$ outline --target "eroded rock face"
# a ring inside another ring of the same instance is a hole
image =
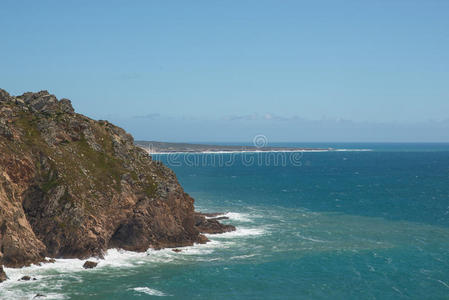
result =
[[[194,201],[180,186],[174,173],[162,164],[151,159],[144,150],[134,146],[133,138],[122,129],[104,121],[96,121],[75,113],[70,101],[66,99],[59,100],[45,91],[13,97],[0,88],[0,265],[18,267],[43,261],[45,257],[84,258],[92,256],[102,256],[105,250],[115,247],[133,251],[144,251],[149,248],[176,247],[206,242],[207,238],[200,233],[231,231],[233,227],[208,220],[194,212]]]

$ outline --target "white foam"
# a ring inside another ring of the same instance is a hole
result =
[[[256,217],[258,216],[251,215],[244,213],[229,212],[224,214],[211,217],[206,217],[206,219],[211,219],[221,217],[225,217],[230,218],[228,219],[232,221],[243,222],[252,222],[254,221],[250,218],[252,217]]]
[[[208,234],[207,237],[213,240],[215,239],[226,238],[246,237],[251,236],[255,236],[262,235],[268,233],[262,228],[243,228],[239,227],[235,231],[222,233],[223,234],[214,234],[212,235]]]
[[[155,289],[153,289],[146,287],[136,287],[128,290],[134,290],[134,291],[150,295],[155,296],[168,296],[168,295],[162,292]]]
[[[25,292],[20,290],[12,290],[10,286],[3,286],[0,290],[0,299],[9,299],[20,300],[43,299],[57,299],[59,300],[64,299],[68,299],[68,297],[62,294],[54,293],[43,292],[38,290],[32,292],[28,291]],[[40,297],[36,298],[38,294],[44,295],[44,297]]]
[[[219,234],[206,234],[211,242],[185,247],[180,247],[180,253],[168,248],[160,250],[149,249],[145,252],[135,252],[118,249],[109,249],[105,254],[103,259],[93,257],[84,260],[76,259],[56,259],[54,263],[48,263],[20,268],[3,268],[10,279],[0,284],[0,299],[31,299],[39,293],[45,295],[47,299],[66,299],[67,297],[60,293],[64,286],[73,281],[83,282],[83,272],[105,272],[109,268],[130,268],[147,264],[183,263],[194,260],[199,261],[212,261],[222,259],[209,255],[218,249],[226,249],[239,244],[234,239],[257,236],[267,233],[264,228],[257,228],[237,227],[236,231]],[[242,213],[229,212],[223,215],[236,223],[250,223],[254,221],[250,218],[258,216]],[[149,293],[164,293],[145,287],[137,287],[135,291],[157,296]],[[87,260],[97,262],[98,266],[93,269],[84,269],[83,265]],[[38,280],[24,281],[18,281],[24,276],[29,276]],[[243,259],[249,257],[244,255],[232,259]]]
[[[245,259],[250,258],[256,256],[256,254],[251,254],[249,255],[244,255],[234,256],[229,259]]]
[[[82,272],[104,272],[106,268],[130,268],[144,264],[153,263],[180,263],[194,259],[200,258],[205,255],[212,253],[214,249],[230,247],[233,243],[222,241],[212,241],[205,244],[196,244],[192,246],[180,248],[182,252],[176,253],[170,249],[155,250],[151,249],[145,252],[134,252],[117,249],[111,249],[106,252],[103,259],[95,258],[90,258],[85,260],[73,259],[56,259],[55,263],[42,264],[41,266],[36,265],[20,268],[3,268],[9,279],[0,284],[0,299],[32,299],[39,293],[45,295],[47,299],[66,299],[67,297],[62,294],[58,293],[65,285],[74,280],[82,282]],[[86,260],[98,262],[98,266],[93,269],[84,269],[82,266]],[[135,290],[140,292],[155,296],[164,296],[159,291],[141,288],[143,290]],[[24,276],[29,276],[38,280],[18,281]],[[207,258],[208,261],[213,259]]]
[[[110,249],[104,254],[104,259],[94,258],[89,258],[84,260],[76,259],[56,259],[54,263],[48,263],[40,265],[33,265],[21,268],[3,268],[9,279],[1,285],[12,283],[16,285],[38,282],[45,283],[41,280],[52,278],[56,279],[63,275],[65,279],[77,280],[81,281],[81,272],[101,272],[103,268],[126,268],[149,263],[167,263],[185,260],[192,256],[198,256],[210,254],[217,248],[228,248],[233,244],[232,242],[216,241],[213,240],[205,244],[196,244],[192,246],[184,247],[180,248],[182,252],[176,253],[169,248],[158,250],[149,249],[145,252],[135,252],[118,249]],[[96,268],[87,270],[82,267],[86,260],[97,262],[98,266]],[[36,277],[39,281],[17,281],[24,276]]]

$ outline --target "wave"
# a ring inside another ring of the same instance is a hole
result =
[[[211,239],[216,240],[214,239],[229,238],[244,237],[257,236],[267,234],[267,231],[263,228],[244,228],[238,227],[236,231],[229,232],[218,234],[212,234],[214,235],[207,234],[206,236]]]
[[[68,299],[61,291],[64,286],[77,282],[83,282],[86,272],[100,273],[109,272],[113,269],[120,270],[121,275],[126,269],[133,273],[133,268],[149,264],[180,264],[193,261],[204,261],[211,262],[223,259],[219,256],[210,256],[213,252],[219,249],[226,249],[240,245],[239,239],[259,236],[268,233],[264,228],[237,227],[236,231],[219,234],[206,234],[210,241],[205,244],[196,244],[185,247],[180,247],[181,252],[175,252],[169,248],[158,250],[150,249],[145,252],[135,252],[118,249],[109,249],[105,254],[103,259],[96,257],[85,259],[56,259],[54,263],[46,263],[39,265],[33,265],[21,268],[3,268],[10,279],[0,284],[0,299],[32,299],[38,294],[44,294],[46,299]],[[258,216],[243,213],[229,212],[221,215],[236,223],[253,223],[253,218]],[[132,289],[137,292],[154,296],[171,296],[162,292],[146,287],[136,287]],[[97,262],[98,266],[93,269],[84,269],[83,265],[87,260]],[[38,280],[24,281],[19,281],[24,276],[29,276]],[[236,257],[232,259],[243,259],[247,256]]]
[[[181,252],[175,253],[173,249],[167,248],[159,250],[150,249],[145,252],[134,252],[121,249],[109,249],[105,254],[103,259],[93,257],[86,259],[56,259],[54,263],[47,263],[39,265],[33,265],[20,268],[3,268],[9,279],[1,284],[3,288],[6,285],[21,285],[39,282],[43,279],[61,275],[72,280],[77,280],[81,281],[81,272],[99,272],[106,268],[127,268],[149,263],[160,263],[181,262],[187,260],[193,256],[202,256],[210,254],[216,250],[230,247],[235,244],[230,241],[220,241],[214,239],[205,244],[195,244],[191,246],[184,247],[180,247]],[[254,235],[260,233],[251,229],[239,229],[234,236]],[[93,269],[84,269],[82,266],[87,260],[97,262],[98,266]],[[38,279],[37,281],[18,281],[24,276],[28,276]],[[222,237],[232,237],[232,235],[222,234]]]
[[[258,216],[248,214],[244,213],[230,212],[228,212],[226,213],[212,217],[206,217],[206,219],[211,219],[219,217],[225,217],[230,218],[228,219],[232,221],[243,222],[253,222],[253,218]]]
[[[247,254],[249,255],[244,255],[234,256],[230,257],[231,261],[233,259],[246,259],[256,256],[256,254]]]
[[[327,242],[328,241],[313,238],[305,236],[302,235],[298,233],[298,234],[295,235],[301,239],[314,242],[323,243]]]
[[[143,293],[148,295],[157,296],[170,296],[162,292],[155,289],[153,289],[146,287],[136,287],[128,290],[133,290],[137,292]]]

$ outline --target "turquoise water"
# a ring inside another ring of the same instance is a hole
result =
[[[6,271],[12,280],[0,285],[0,298],[29,299],[38,293],[46,295],[48,299],[150,299],[164,297],[175,299],[449,299],[449,144],[314,144],[310,147],[373,149],[365,152],[352,151],[311,153],[307,152],[295,157],[287,154],[277,160],[268,154],[221,154],[222,163],[210,155],[168,156],[161,155],[155,158],[170,164],[187,192],[195,198],[197,209],[206,212],[223,212],[238,229],[236,232],[210,236],[211,243],[186,248],[178,254],[168,249],[140,254],[111,250],[96,270],[82,270],[80,260],[58,260],[57,264]],[[16,279],[26,274],[36,277],[36,281],[19,283]]]

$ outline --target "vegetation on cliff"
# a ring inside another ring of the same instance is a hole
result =
[[[144,251],[149,248],[174,247],[206,242],[207,238],[200,232],[222,232],[234,230],[233,226],[223,225],[194,212],[193,199],[183,191],[172,171],[160,163],[152,160],[145,151],[134,145],[133,138],[122,129],[106,121],[96,121],[74,112],[70,101],[66,99],[59,100],[48,92],[28,93],[15,97],[0,88],[0,265],[18,267],[42,261],[47,257],[85,258],[91,256],[100,256],[109,248],[121,248],[133,251]]]

